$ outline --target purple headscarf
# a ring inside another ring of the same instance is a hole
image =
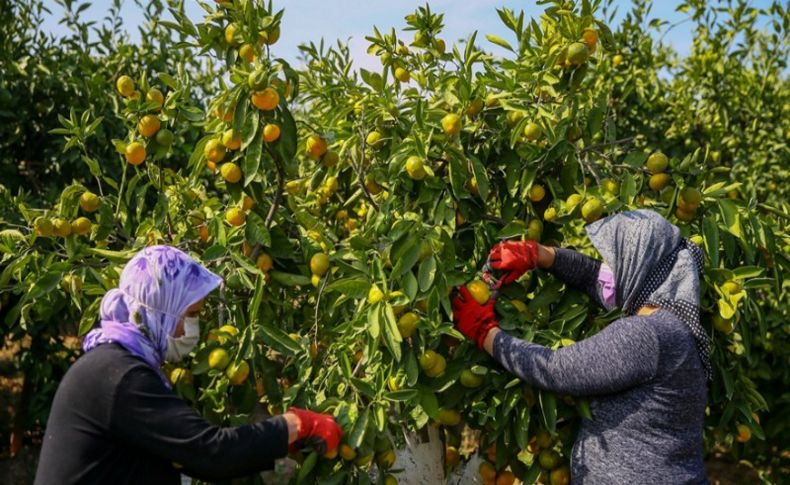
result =
[[[104,343],[116,343],[143,360],[161,375],[168,387],[169,383],[160,370],[167,348],[167,337],[173,335],[178,324],[187,308],[205,297],[221,283],[222,279],[180,250],[169,246],[150,246],[137,253],[126,265],[121,275],[118,287],[107,292],[102,300],[100,310],[100,327],[93,329],[85,337],[82,348],[86,352]]]

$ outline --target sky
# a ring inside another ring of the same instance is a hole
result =
[[[356,67],[371,68],[381,66],[376,58],[365,53],[369,44],[363,37],[371,34],[373,24],[384,32],[405,26],[404,17],[427,2],[423,0],[281,0],[275,2],[275,8],[285,8],[281,38],[275,47],[275,54],[298,66],[298,45],[311,41],[317,42],[323,39],[331,44],[338,40],[349,41],[350,51]],[[444,14],[444,38],[449,42],[468,37],[473,31],[479,31],[477,44],[496,52],[504,52],[484,39],[484,33],[497,35],[512,43],[515,37],[505,28],[496,12],[496,8],[507,7],[517,12],[524,10],[526,17],[538,17],[543,8],[534,1],[470,0],[429,0],[432,12]],[[139,26],[143,21],[143,14],[132,0],[124,0],[122,11],[124,26],[133,41],[139,39]],[[678,25],[664,40],[682,54],[688,53],[692,42],[691,21]],[[44,0],[51,13],[42,25],[42,29],[57,36],[67,34],[67,27],[59,23],[64,9],[53,0]],[[675,11],[680,0],[655,0],[651,15],[675,23],[683,20],[686,16]],[[96,0],[82,14],[84,19],[101,21],[107,13],[109,0]],[[204,11],[195,0],[185,0],[187,13],[194,22],[201,21]],[[630,8],[631,1],[615,0],[618,14],[615,19],[616,24]],[[757,7],[770,5],[770,0],[755,0],[750,3]],[[402,38],[411,39],[413,33],[406,33]]]

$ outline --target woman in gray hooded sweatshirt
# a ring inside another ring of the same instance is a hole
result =
[[[699,323],[700,275],[704,259],[698,247],[680,236],[680,230],[654,211],[638,210],[610,216],[587,226],[588,237],[604,259],[603,263],[571,250],[541,246],[533,241],[513,241],[501,243],[492,248],[488,267],[499,275],[498,284],[510,283],[534,268],[546,269],[573,287],[587,292],[594,301],[608,309],[620,307],[625,315],[591,337],[556,350],[516,338],[499,329],[494,313],[494,300],[479,305],[464,287],[459,288],[460,295],[452,302],[457,328],[493,356],[503,367],[534,387],[560,394],[589,397],[593,419],[583,421],[570,458],[572,483],[611,484],[707,484],[702,456],[703,421],[710,370],[708,337]]]

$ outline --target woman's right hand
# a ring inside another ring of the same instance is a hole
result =
[[[507,285],[519,279],[524,273],[537,267],[539,262],[539,244],[535,241],[529,240],[527,241],[506,241],[498,243],[492,247],[488,259],[488,267],[484,273],[484,278],[488,281],[492,280],[492,275],[488,271],[489,268],[494,270],[500,273],[497,286]]]
[[[285,417],[289,424],[295,420],[290,416],[295,416],[296,432],[296,437],[291,443],[292,452],[302,444],[311,445],[316,446],[321,454],[332,454],[339,444],[342,437],[342,430],[337,424],[332,416],[301,409],[297,408],[291,408],[285,413]]]

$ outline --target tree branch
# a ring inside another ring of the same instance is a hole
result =
[[[275,195],[264,222],[265,226],[267,230],[271,228],[275,214],[281,203],[282,195],[284,187],[284,179],[285,177],[284,170],[279,160],[268,146],[266,148],[268,154],[271,156],[277,171],[277,187]],[[255,262],[261,249],[261,244],[256,244],[252,251],[251,256],[252,260]]]
[[[589,151],[597,151],[597,149],[612,146],[629,143],[633,141],[635,137],[630,137],[608,142],[604,142],[596,144],[591,145],[581,149],[582,150],[577,150],[577,155],[583,154]]]

